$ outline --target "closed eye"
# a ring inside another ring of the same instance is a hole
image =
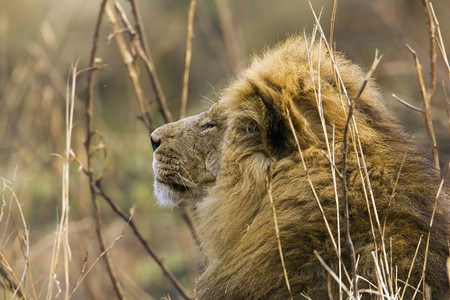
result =
[[[204,131],[211,128],[215,127],[216,125],[212,123],[206,123],[202,125],[200,125],[200,128]]]

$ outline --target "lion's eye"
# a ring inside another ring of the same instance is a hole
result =
[[[216,125],[212,123],[206,123],[202,125],[200,125],[201,130],[204,131],[211,128],[215,127]]]

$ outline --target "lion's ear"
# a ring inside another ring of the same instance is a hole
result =
[[[286,119],[285,106],[288,99],[281,99],[282,92],[282,88],[276,85],[267,79],[263,80],[259,78],[250,82],[253,92],[254,97],[256,97],[258,105],[261,113],[260,118],[262,119],[258,122],[260,125],[261,137],[265,147],[269,153],[283,156],[292,150],[291,143],[292,135],[287,118]]]
[[[287,149],[289,138],[290,133],[289,128],[284,115],[281,109],[281,107],[274,105],[274,103],[270,101],[266,101],[262,100],[265,109],[264,120],[264,133],[265,137],[268,146],[273,150],[283,152]]]
[[[290,133],[289,126],[281,107],[277,103],[277,99],[272,98],[271,96],[277,96],[270,93],[262,93],[260,90],[256,89],[254,95],[258,104],[260,113],[258,122],[260,127],[261,138],[268,153],[279,155],[286,154],[289,148]]]

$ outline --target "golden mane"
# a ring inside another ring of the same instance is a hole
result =
[[[197,206],[200,241],[207,262],[204,273],[199,281],[199,293],[206,299],[230,298],[288,298],[288,292],[284,281],[267,189],[267,173],[271,175],[272,193],[277,213],[282,247],[288,276],[295,296],[303,292],[315,299],[328,298],[327,281],[331,281],[335,293],[338,289],[312,252],[316,250],[334,271],[338,271],[338,258],[301,163],[288,122],[288,109],[313,183],[335,239],[337,240],[336,193],[341,197],[341,183],[339,179],[333,181],[332,167],[326,156],[328,148],[319,113],[320,106],[326,126],[329,147],[335,141],[332,146],[337,168],[341,168],[343,132],[348,108],[348,99],[354,99],[364,80],[363,72],[339,53],[334,58],[346,92],[336,83],[334,66],[324,45],[316,44],[308,50],[309,41],[294,37],[254,59],[250,67],[223,93],[221,101],[226,101],[227,124],[222,151],[221,172],[215,185]],[[369,82],[360,98],[354,113],[377,210],[381,220],[386,218],[385,241],[392,241],[392,257],[399,279],[405,280],[421,235],[426,236],[439,183],[439,175],[432,165],[412,143],[384,106],[373,82]],[[376,284],[373,259],[370,253],[375,249],[366,200],[367,184],[358,163],[362,158],[350,144],[347,166],[352,237],[359,260],[357,273]],[[445,268],[449,222],[445,215],[449,207],[447,194],[441,196],[428,256],[426,281],[435,289],[436,298],[442,297],[448,289]],[[419,282],[423,263],[424,243],[422,243],[409,283],[415,287]],[[397,175],[405,152],[407,157],[400,175],[397,189],[390,205]],[[342,241],[343,262],[349,270],[348,250]],[[380,250],[380,235],[376,232],[374,237]],[[369,208],[373,219],[373,208]],[[320,93],[322,102],[317,101]]]

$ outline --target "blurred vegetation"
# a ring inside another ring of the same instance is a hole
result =
[[[0,248],[3,266],[7,260],[18,277],[25,266],[19,239],[21,229],[16,205],[6,184],[12,188],[21,204],[31,237],[29,264],[38,298],[45,297],[56,224],[60,214],[62,160],[65,144],[65,109],[66,87],[71,65],[77,61],[80,70],[88,65],[99,1],[55,0],[0,1],[0,174],[3,184],[0,224]],[[127,73],[113,37],[111,26],[104,16],[97,55],[107,67],[96,72],[94,94],[94,108],[95,126],[102,134],[112,160],[102,184],[116,203],[126,211],[135,205],[134,220],[150,244],[189,291],[193,290],[198,273],[200,254],[185,224],[177,211],[167,211],[157,207],[152,192],[152,156],[149,133],[138,119],[138,107]],[[428,36],[425,16],[421,0],[340,0],[338,5],[335,35],[337,49],[342,50],[365,70],[369,68],[377,47],[384,56],[375,76],[385,96],[386,105],[391,108],[419,144],[428,150],[429,144],[421,115],[399,104],[390,94],[396,94],[420,107],[422,102],[412,55],[405,47],[406,42],[416,50],[424,68],[424,75],[429,73]],[[229,0],[238,46],[237,55],[229,57],[216,4],[220,1],[198,0],[195,15],[191,70],[189,86],[188,115],[205,109],[218,98],[218,92],[230,83],[238,68],[245,67],[251,56],[291,34],[310,32],[314,23],[307,1],[267,0],[255,1]],[[189,1],[153,0],[139,2],[152,54],[172,115],[178,115],[181,92]],[[174,300],[180,297],[126,226],[124,237],[116,243],[110,254],[126,295],[132,299],[157,299],[169,293]],[[70,241],[72,252],[70,273],[73,280],[79,276],[86,254],[89,265],[99,254],[88,182],[77,162],[72,161],[70,176]],[[447,100],[441,83],[448,75],[438,52],[438,87],[432,101],[432,113],[442,165],[450,158],[450,142],[448,136]],[[103,264],[99,262],[74,295],[74,299],[111,299],[114,295]],[[84,106],[86,95],[86,74],[78,77],[72,149],[82,163],[86,161],[83,143],[86,137]],[[108,245],[121,234],[125,224],[100,200],[105,234]],[[439,0],[433,2],[446,46],[450,50],[450,1]],[[156,127],[163,124],[148,77],[140,65],[142,82]],[[322,26],[328,30],[333,1],[312,1],[317,12],[322,8]],[[0,289],[0,298],[9,298],[9,293]],[[31,285],[29,278],[25,283],[25,290],[30,293]],[[129,2],[123,1],[124,8],[130,9]]]

